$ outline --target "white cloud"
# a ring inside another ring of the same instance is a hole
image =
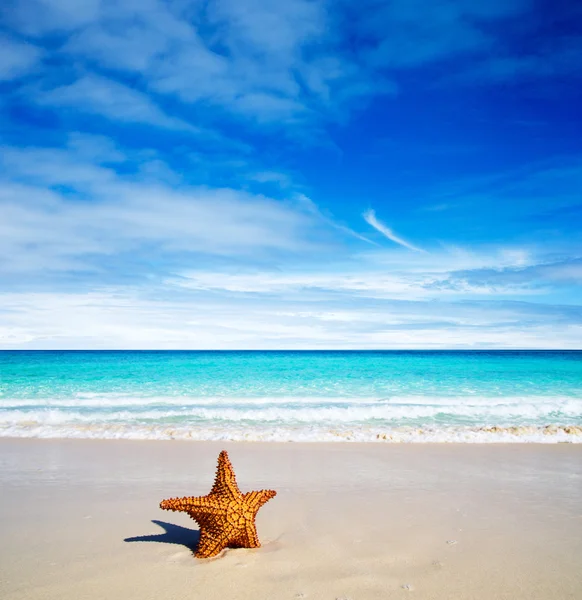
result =
[[[0,81],[12,80],[27,74],[39,63],[43,52],[38,48],[30,44],[19,41],[5,35],[0,34]]]
[[[114,142],[108,137],[72,131],[68,136],[68,146],[77,160],[87,161],[89,163],[97,164],[104,163],[118,163],[126,161],[126,156],[119,150]],[[54,148],[49,151],[54,154],[59,154]]]
[[[185,252],[231,256],[280,251],[305,251],[311,246],[304,234],[311,224],[307,216],[272,200],[232,190],[212,190],[188,189],[178,192],[167,187],[133,183],[123,183],[116,180],[110,183],[102,182],[97,197],[88,202],[67,199],[55,193],[44,192],[29,186],[5,186],[0,191],[3,218],[0,224],[0,254],[14,257],[3,266],[10,271],[26,268],[57,269],[71,265],[57,260],[69,257],[91,264],[90,256],[134,252],[147,255],[148,249],[160,258],[165,253]]]
[[[287,188],[291,187],[292,183],[292,179],[288,174],[274,171],[260,171],[249,175],[249,179],[256,181],[260,183],[267,183],[276,184],[283,188]]]
[[[105,258],[118,256],[129,265],[142,264],[140,276],[147,272],[150,254],[170,258],[172,267],[154,270],[158,276],[167,278],[175,288],[231,293],[329,297],[330,293],[355,297],[411,299],[524,296],[543,292],[533,276],[510,277],[511,271],[537,265],[540,260],[528,250],[520,247],[486,247],[477,252],[455,247],[445,247],[432,253],[407,252],[408,247],[361,252],[350,257],[346,247],[341,245],[336,232],[369,241],[357,233],[321,214],[317,206],[304,195],[290,193],[286,203],[263,196],[227,188],[215,190],[185,185],[174,171],[153,154],[133,175],[119,176],[110,165],[127,159],[121,150],[103,137],[72,134],[67,149],[3,147],[0,162],[11,178],[0,182],[0,202],[3,218],[0,224],[0,255],[11,258],[0,264],[3,273],[97,271]],[[235,258],[238,272],[222,268],[213,273],[189,266],[193,255]],[[282,273],[256,269],[257,261],[277,261],[283,255],[294,256],[295,266]],[[280,180],[279,174],[265,173],[263,178]],[[308,270],[304,262],[309,255],[314,262]],[[501,270],[500,274],[480,273],[485,270]],[[348,268],[341,262],[353,260]]]
[[[50,187],[60,185],[77,186],[86,190],[90,190],[95,187],[110,182],[115,176],[113,171],[91,161],[79,159],[86,150],[80,149],[78,156],[74,145],[72,151],[50,148],[26,148],[2,147],[0,162],[8,176],[2,183],[1,189],[4,200],[12,197],[15,202],[18,198],[19,189],[24,193],[31,192],[31,201],[40,194],[51,194]],[[15,183],[23,180],[39,186],[36,190],[30,188],[25,192],[24,187]],[[23,201],[23,207],[27,206]]]
[[[420,252],[426,252],[426,251],[411,244],[396,234],[382,222],[378,220],[375,214],[375,211],[370,209],[363,214],[364,220],[390,240],[413,251]]]
[[[426,292],[422,292],[420,282],[416,283],[404,277],[380,277],[376,272],[357,275],[346,273],[333,274],[329,273],[261,273],[239,274],[196,272],[182,272],[180,278],[169,279],[168,283],[184,288],[200,290],[216,290],[229,292],[246,293],[299,295],[308,293],[327,292],[345,292],[356,294],[396,298],[426,296]]]
[[[550,279],[557,281],[576,283],[582,284],[582,259],[578,259],[577,262],[547,265],[544,270],[544,275]]]
[[[157,0],[117,3],[88,2],[86,7],[76,7],[68,1],[21,0],[17,10],[8,11],[8,23],[28,35],[53,35],[57,32],[66,38],[56,55],[92,70],[104,68],[124,77],[138,78],[143,89],[170,96],[184,103],[216,108],[263,125],[278,125],[316,119],[327,113],[330,117],[342,112],[339,104],[349,104],[353,99],[394,92],[395,86],[361,64],[357,57],[341,48],[341,38],[332,32],[336,16],[324,3],[307,0],[292,0],[282,3],[252,0],[242,3],[229,0],[218,0],[204,4],[194,3],[168,3]],[[88,96],[101,107],[97,112],[119,118],[120,112],[131,120],[134,113],[127,108],[111,109],[109,100],[94,99],[95,91],[89,90]],[[82,94],[87,84],[83,83],[67,93],[65,105],[76,103],[83,109]]]
[[[212,0],[205,2],[146,0],[117,3],[98,0],[21,0],[11,5],[3,16],[4,24],[29,37],[59,39],[59,49],[52,52],[55,56],[92,71],[106,69],[125,81],[128,76],[142,88],[204,109],[217,108],[233,116],[271,127],[286,126],[286,130],[297,137],[297,130],[288,125],[340,118],[368,97],[394,93],[400,88],[394,80],[403,69],[411,69],[444,60],[470,56],[477,69],[492,73],[489,79],[507,79],[508,75],[539,76],[579,72],[579,48],[572,36],[561,39],[545,53],[551,58],[504,56],[499,31],[490,24],[525,13],[531,4],[526,0],[491,1],[485,6],[470,0],[426,3],[419,0],[399,0],[382,4],[366,0],[356,5],[300,0],[273,2],[265,0]],[[129,113],[127,108],[98,113],[112,116]],[[160,114],[153,118],[160,125]]]
[[[292,298],[303,301],[327,298],[340,294],[345,298],[350,297],[356,302],[362,298],[417,300],[483,297],[507,298],[518,295],[523,296],[539,295],[543,290],[533,284],[536,280],[505,281],[491,282],[486,279],[479,281],[478,275],[473,279],[466,275],[460,276],[453,271],[445,271],[449,256],[440,253],[440,270],[432,271],[429,263],[423,272],[416,271],[408,272],[403,264],[400,270],[387,274],[380,270],[358,271],[344,269],[328,264],[326,271],[314,271],[312,267],[309,271],[277,273],[267,271],[235,274],[222,272],[192,271],[181,271],[180,276],[167,279],[166,283],[185,289],[242,294],[261,294]]]
[[[491,244],[482,244],[474,248],[462,246],[451,243],[442,243],[430,253],[413,253],[395,248],[387,248],[380,250],[372,250],[357,256],[368,269],[380,270],[403,271],[410,273],[422,273],[429,272],[437,274],[444,274],[456,271],[469,271],[483,269],[493,269],[498,270],[518,268],[538,264],[544,255],[544,248]]]
[[[34,36],[43,36],[50,33],[70,31],[88,24],[97,18],[103,6],[102,0],[84,0],[80,2],[76,0],[27,0],[11,3],[10,9],[5,11],[4,17],[8,24],[24,34]]]
[[[302,311],[288,302],[284,311],[264,303],[246,304],[201,298],[155,299],[144,297],[136,290],[101,289],[88,293],[40,293],[32,294],[0,293],[0,348],[117,348],[155,349],[320,348],[577,348],[582,334],[580,319],[565,324],[564,315],[547,313],[546,307],[522,304],[513,307],[433,303],[404,303],[371,308],[342,308],[337,313],[317,311],[315,304]]]
[[[196,129],[184,121],[167,115],[152,101],[144,94],[127,86],[109,79],[92,74],[87,74],[69,85],[64,85],[47,91],[39,92],[36,96],[36,101],[40,104],[63,108],[73,109],[82,112],[88,112],[129,123],[144,123],[172,129],[197,131]]]
[[[0,256],[9,257],[0,268],[10,271],[48,269],[92,268],[94,258],[131,252],[141,256],[152,252],[157,255],[187,253],[244,257],[284,252],[305,253],[321,246],[312,241],[312,232],[325,225],[297,203],[277,201],[265,196],[228,188],[216,189],[188,186],[180,182],[178,175],[158,159],[142,163],[140,173],[120,177],[107,163],[124,159],[119,149],[107,145],[103,138],[75,135],[70,139],[70,149],[30,148],[2,148],[0,163],[8,176],[0,180]],[[170,185],[162,182],[169,177],[174,179]]]
[[[422,0],[394,0],[380,5],[373,3],[362,3],[356,16],[357,30],[363,38],[364,51],[369,61],[379,67],[387,67],[395,69],[413,68],[455,56],[470,54],[476,55],[490,53],[498,42],[498,34],[489,26],[492,21],[517,16],[529,8],[528,0],[492,0],[486,4],[467,0],[455,0],[448,2],[426,2]]]
[[[0,159],[11,180],[0,181],[0,268],[4,283],[15,281],[31,293],[0,292],[0,348],[396,348],[491,347],[574,347],[580,331],[580,315],[570,307],[555,307],[507,300],[529,297],[541,303],[544,290],[535,285],[541,273],[547,281],[570,280],[576,274],[577,262],[536,269],[542,259],[534,249],[516,246],[488,247],[470,250],[454,246],[437,248],[430,254],[398,246],[381,250],[361,245],[359,253],[351,255],[347,246],[316,246],[312,239],[339,231],[331,219],[326,222],[313,202],[299,194],[293,201],[282,202],[246,192],[160,183],[159,168],[176,175],[153,154],[149,162],[159,169],[148,178],[142,173],[120,176],[111,165],[129,160],[122,150],[103,137],[71,134],[68,148],[2,148]],[[103,287],[110,272],[124,283]],[[66,284],[70,272],[75,272],[75,294]],[[266,173],[260,179],[280,181],[279,173]]]

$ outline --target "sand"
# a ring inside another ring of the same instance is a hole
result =
[[[387,598],[517,600],[582,598],[582,445],[447,445],[218,443],[0,439],[0,596],[5,600],[28,599],[57,600],[138,598],[142,600],[203,599],[383,599]],[[263,546],[257,550],[228,550],[215,559],[203,561],[191,557],[198,525],[184,514],[162,512],[157,505],[163,497],[208,493],[212,483],[218,451],[227,448],[243,491],[268,487],[278,490],[278,496],[262,508],[256,521]]]

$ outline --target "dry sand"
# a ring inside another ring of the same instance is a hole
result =
[[[0,595],[4,600],[181,599],[385,599],[389,598],[515,600],[582,598],[582,445],[455,445],[307,444],[4,440],[0,440]],[[157,506],[162,497],[206,494],[211,488],[218,451],[228,449],[242,491],[267,487],[278,490],[278,495],[260,510],[256,524],[264,547],[257,550],[228,550],[214,560],[194,560],[190,548],[195,544],[197,525],[184,514],[161,512]]]

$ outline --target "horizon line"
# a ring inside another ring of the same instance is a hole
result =
[[[582,352],[582,348],[517,348],[407,348],[403,349],[391,348],[318,348],[320,349],[310,348],[253,349],[244,348],[236,349],[175,349],[151,348],[147,349],[117,348],[104,349],[80,348],[54,348],[50,349],[30,348],[0,348],[0,352],[492,352]]]

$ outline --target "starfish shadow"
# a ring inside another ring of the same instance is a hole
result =
[[[129,537],[124,539],[125,542],[154,542],[171,544],[182,545],[191,550],[195,551],[198,545],[200,537],[200,531],[191,529],[177,525],[157,520],[152,520],[153,523],[163,528],[166,533]]]

